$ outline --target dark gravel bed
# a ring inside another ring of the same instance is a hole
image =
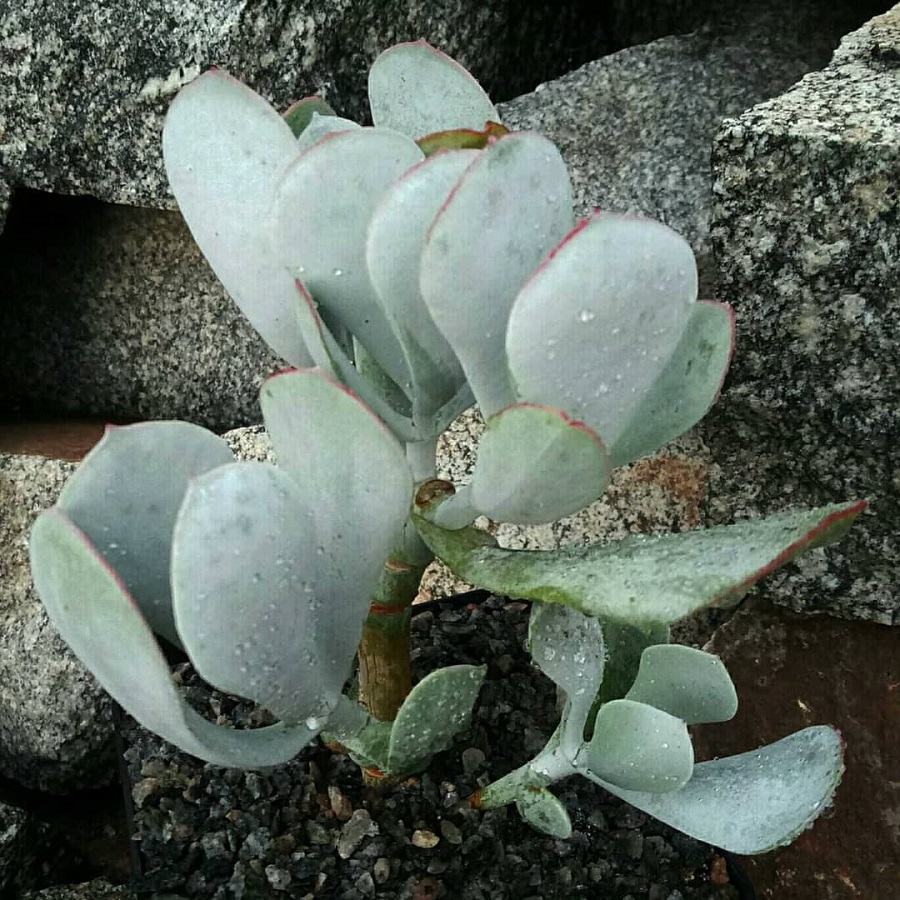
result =
[[[422,611],[413,618],[415,675],[419,677],[437,667],[459,663],[488,663],[488,673],[471,726],[449,751],[436,756],[428,772],[380,793],[363,786],[359,770],[350,760],[315,743],[286,765],[249,773],[199,763],[130,722],[125,725],[126,757],[134,804],[134,839],[142,873],[134,884],[140,893],[162,898],[323,898],[327,900],[488,900],[554,898],[609,898],[615,900],[686,900],[690,898],[747,898],[729,880],[724,859],[711,848],[671,830],[580,778],[561,782],[557,791],[572,816],[574,834],[567,842],[543,836],[522,823],[513,807],[480,812],[463,802],[471,792],[528,760],[541,748],[557,719],[555,688],[532,664],[523,648],[529,606],[492,598],[466,607],[444,604]],[[259,723],[260,715],[244,704],[208,690],[185,664],[179,670],[187,691],[198,708],[240,727]]]

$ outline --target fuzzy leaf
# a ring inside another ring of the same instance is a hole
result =
[[[410,169],[389,188],[369,222],[366,244],[366,259],[370,277],[392,329],[400,341],[414,386],[413,392],[417,418],[432,415],[457,392],[465,380],[460,364],[443,334],[437,329],[423,301],[419,284],[420,258],[428,229],[447,197],[477,154],[470,151],[452,151],[433,156]]]
[[[438,328],[444,333],[459,359],[486,418],[515,401],[505,359],[505,337],[509,312],[518,291],[530,273],[573,225],[571,189],[565,163],[553,143],[536,133],[523,132],[504,136],[482,151],[464,175],[433,224],[422,254],[420,283],[424,300]]]
[[[373,122],[377,125],[394,129],[414,138],[449,129],[464,128],[481,129],[487,121],[500,121],[497,112],[484,90],[464,67],[423,40],[395,45],[379,55],[370,69],[368,80],[368,93]]]
[[[517,810],[524,821],[539,831],[559,839],[568,839],[572,833],[571,821],[565,808],[558,798],[545,788],[537,786],[528,786],[516,801]]]
[[[363,128],[330,135],[299,156],[286,170],[277,187],[271,214],[274,253],[293,276],[301,281],[317,304],[361,341],[389,375],[402,387],[410,380],[402,350],[384,314],[366,268],[365,239],[368,222],[388,187],[406,170],[424,157],[413,141],[396,132],[384,129]]]
[[[468,727],[475,702],[486,672],[486,666],[456,665],[432,671],[413,687],[397,714],[391,732],[386,772],[391,773],[408,773],[425,767],[433,755],[448,748],[456,735]]]
[[[288,108],[283,114],[283,118],[290,128],[295,137],[299,137],[309,125],[315,115],[323,117],[335,117],[336,113],[329,104],[317,96],[310,96],[297,101]]]
[[[511,309],[505,348],[517,399],[552,405],[589,424],[610,447],[618,441],[643,396],[664,369],[680,341],[697,295],[697,270],[690,244],[669,228],[652,220],[629,216],[597,213],[570,233],[525,284]]]
[[[717,397],[730,362],[734,337],[734,313],[728,305],[707,301],[700,301],[693,305],[690,318],[677,347],[664,368],[647,391],[610,452],[614,466],[622,465],[652,452],[685,432],[705,416]]]
[[[599,437],[581,422],[573,421],[560,410],[528,404],[519,404],[505,408],[487,420],[485,431],[479,442],[477,460],[471,480],[471,499],[476,510],[494,520],[522,524],[538,524],[556,521],[587,506],[600,497],[609,483],[611,468],[609,457]]]
[[[372,565],[368,581],[346,584],[340,536],[317,527],[316,507],[327,501],[326,483],[296,483],[287,472],[266,463],[244,462],[221,467],[193,481],[175,527],[172,556],[173,598],[177,627],[193,664],[204,679],[225,692],[252,699],[291,723],[324,720],[337,702],[348,674],[380,568]]]
[[[806,829],[829,804],[843,771],[841,738],[837,731],[827,726],[812,726],[755,751],[696,764],[690,781],[676,793],[660,794],[630,791],[585,774],[615,795],[665,823],[697,839],[738,854],[764,853],[790,842]]]
[[[476,586],[507,596],[569,605],[585,614],[644,627],[672,623],[707,605],[736,602],[752,584],[802,552],[840,539],[866,504],[857,502],[775,515],[716,528],[653,537],[637,536],[611,543],[567,547],[550,551],[518,551],[503,549],[486,533],[470,528],[455,531],[443,530],[417,514],[415,523],[428,546],[456,575]]]
[[[610,701],[601,707],[596,717],[592,738],[576,762],[599,778],[627,790],[651,791],[656,793],[678,791],[691,777],[694,757],[691,741],[684,721],[654,707],[626,699]]]
[[[30,549],[35,586],[55,627],[104,689],[125,709],[144,726],[189,753],[214,764],[248,768],[282,764],[290,759],[318,733],[302,725],[277,725],[257,730],[237,730],[212,724],[189,707],[175,688],[165,657],[125,585],[63,511],[55,507],[42,513],[33,526]]]
[[[169,576],[170,550],[174,523],[190,479],[235,458],[224,441],[211,432],[190,423],[171,421],[142,423],[121,427],[109,427],[61,491],[57,504],[90,541],[123,582],[152,629],[177,646],[180,642],[174,624]]]
[[[736,714],[738,701],[734,686],[724,665],[718,657],[690,647],[672,644],[649,646],[643,652],[638,673],[634,683],[625,698],[653,706],[681,719],[690,724],[727,721]]]
[[[271,251],[264,223],[278,177],[297,152],[295,139],[289,125],[262,97],[221,70],[213,70],[202,75],[178,93],[167,114],[163,129],[163,155],[169,184],[193,236],[222,284],[267,343],[292,365],[305,366],[310,362],[294,314],[296,298],[292,281]]]

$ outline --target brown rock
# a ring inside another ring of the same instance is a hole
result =
[[[812,724],[832,724],[839,728],[845,742],[846,771],[832,807],[790,846],[742,862],[761,900],[849,900],[855,898],[878,900],[900,897],[900,629],[877,624],[799,615],[760,598],[753,598],[716,632],[706,649],[722,657],[736,685],[741,706],[730,723],[697,727],[694,740],[698,760],[750,750]]]

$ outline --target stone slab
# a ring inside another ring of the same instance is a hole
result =
[[[5,5],[0,17],[0,124],[0,172],[13,184],[62,193],[88,193],[111,202],[160,208],[173,204],[161,168],[160,132],[163,115],[178,89],[212,64],[228,69],[283,109],[302,96],[318,93],[351,119],[364,115],[366,72],[377,53],[396,42],[424,37],[467,65],[499,99],[512,97],[568,69],[574,44],[581,62],[603,51],[590,37],[597,33],[597,15],[573,5],[497,0],[476,5],[460,0],[431,4],[392,0],[373,4],[356,0],[206,0],[174,5],[166,0],[55,0],[23,0]]]
[[[872,501],[870,510],[838,547],[806,557],[802,564],[774,578],[776,598],[794,608],[900,623],[900,596],[896,580],[900,548],[900,288],[900,5],[845,38],[827,69],[808,75],[791,90],[725,123],[714,144],[713,240],[719,273],[719,298],[733,304],[737,317],[737,348],[725,392],[701,429],[720,468],[712,483],[711,520],[864,497]]]
[[[736,684],[740,709],[732,722],[695,728],[694,742],[698,760],[744,752],[811,725],[832,724],[840,730],[845,744],[846,770],[832,806],[791,845],[763,855],[742,860],[760,900],[850,900],[856,898],[879,900],[900,896],[900,629],[867,622],[851,622],[826,616],[808,617],[782,608],[763,596],[747,602],[728,623],[719,628],[706,649],[721,656]]]
[[[182,418],[220,431],[260,420],[257,388],[266,375],[284,364],[255,332],[211,272],[178,213],[112,205],[87,198],[57,197],[21,190],[0,241],[0,346],[0,417],[29,418],[76,415],[104,417],[107,421]]]
[[[113,733],[110,700],[62,642],[34,593],[28,559],[28,532],[38,513],[54,503],[74,464],[35,456],[0,454],[0,774],[33,788],[61,793],[108,783],[116,771],[113,756]]]

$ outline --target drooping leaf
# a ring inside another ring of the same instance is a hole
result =
[[[410,380],[402,350],[384,314],[368,274],[365,257],[365,237],[369,220],[391,182],[424,157],[413,141],[388,129],[363,128],[330,135],[296,158],[285,171],[276,188],[271,214],[274,253],[291,274],[302,282],[314,301],[360,340],[388,374],[402,387]]]
[[[550,551],[517,551],[500,548],[492,537],[471,527],[455,531],[441,529],[422,516],[415,516],[416,526],[433,552],[456,574],[469,583],[507,596],[569,605],[585,614],[645,627],[675,622],[696,610],[714,603],[725,604],[740,598],[752,584],[803,551],[839,540],[865,506],[865,501],[785,513],[711,529],[653,537],[637,536],[610,543],[567,547]]]
[[[556,796],[545,788],[537,786],[529,786],[516,801],[516,807],[523,820],[536,829],[555,838],[564,839],[571,837],[572,829],[571,821],[565,808]]]
[[[465,128],[452,129],[439,132],[417,139],[416,143],[427,157],[444,150],[453,150],[468,149],[477,150],[484,149],[491,141],[510,133],[508,129],[496,122],[486,122],[484,127],[480,130]]]
[[[295,139],[289,125],[265,100],[222,70],[206,72],[181,91],[170,106],[163,128],[163,154],[168,182],[194,238],[221,282],[259,333],[273,349],[294,366],[310,364],[294,314],[294,285],[270,247],[264,224],[278,177],[297,152]]]
[[[379,570],[376,563],[367,580],[354,584],[345,583],[340,536],[317,526],[316,506],[326,501],[327,485],[295,482],[287,472],[267,463],[243,462],[220,467],[196,479],[188,491],[175,528],[172,555],[173,600],[177,627],[192,663],[204,679],[221,690],[254,700],[288,722],[323,722],[337,702],[350,669]]]
[[[732,718],[737,710],[737,694],[725,666],[718,657],[687,646],[672,644],[662,644],[648,647],[643,652],[637,677],[626,695],[627,699],[651,705],[683,720],[689,724],[726,721]]]
[[[468,727],[474,705],[486,672],[486,666],[456,665],[432,671],[413,687],[397,714],[391,731],[386,773],[408,773],[423,768],[434,754],[447,749],[456,735]]]
[[[605,703],[597,714],[591,739],[576,761],[600,779],[624,789],[659,793],[677,791],[691,778],[694,757],[692,744],[684,721],[654,707],[626,699]]]
[[[538,524],[556,521],[587,506],[600,497],[609,483],[611,468],[609,457],[600,438],[583,423],[572,420],[560,410],[529,404],[518,404],[505,408],[487,420],[485,431],[479,442],[477,459],[471,482],[472,502],[479,512],[494,520],[522,524]]]
[[[588,423],[610,447],[618,441],[641,398],[663,370],[680,340],[697,296],[697,270],[690,244],[660,222],[631,216],[597,213],[566,236],[524,286],[512,306],[505,346],[517,399],[555,406]]]
[[[664,368],[646,392],[610,452],[614,466],[622,465],[650,453],[687,431],[707,413],[717,397],[730,362],[734,336],[734,313],[728,305],[707,301],[699,301],[693,305],[690,318],[677,347]]]
[[[585,774],[615,795],[665,823],[697,839],[738,854],[764,853],[790,842],[807,828],[829,804],[843,771],[841,738],[837,730],[827,726],[812,726],[755,751],[696,764],[690,781],[679,792],[664,794],[629,791]]]
[[[104,689],[125,709],[144,726],[189,753],[214,764],[249,768],[281,764],[295,756],[318,732],[305,726],[280,724],[256,730],[237,730],[210,723],[187,705],[174,686],[166,659],[125,585],[62,509],[54,508],[41,513],[33,527],[30,546],[31,566],[36,588],[55,627]]]
[[[433,156],[410,169],[388,189],[369,223],[366,244],[366,258],[369,274],[388,320],[402,347],[413,382],[413,396],[417,403],[416,418],[430,416],[457,392],[465,379],[460,364],[443,334],[437,329],[423,301],[419,284],[420,258],[428,229],[449,194],[476,155],[470,151],[452,151]]]
[[[567,705],[563,712],[560,734],[561,751],[573,760],[582,743],[585,726],[604,677],[605,649],[601,627],[597,619],[586,616],[569,607],[536,602],[532,607],[529,620],[528,647],[536,665],[567,695]]]
[[[565,163],[553,143],[536,133],[524,132],[505,135],[478,155],[435,220],[423,249],[420,281],[423,298],[435,322],[458,356],[484,415],[488,417],[515,401],[505,359],[505,336],[510,309],[518,291],[533,270],[570,228],[573,221],[571,189]]]
[[[440,131],[459,128],[481,129],[486,121],[500,121],[497,111],[479,84],[464,67],[423,40],[395,45],[379,55],[370,69],[368,81],[368,94],[373,121],[376,125],[395,129],[414,139]]]
[[[174,626],[169,572],[170,550],[175,518],[191,478],[234,459],[225,441],[205,429],[187,422],[167,421],[108,428],[100,442],[89,453],[61,491],[57,505],[85,535],[121,579],[152,629],[177,646],[180,642]]]
[[[300,99],[293,104],[283,113],[283,118],[290,128],[295,137],[299,137],[312,121],[314,114],[325,117],[333,117],[337,115],[332,107],[318,96],[311,96]]]

